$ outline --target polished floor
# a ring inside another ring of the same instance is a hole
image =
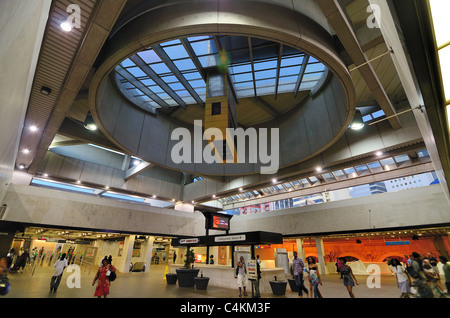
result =
[[[153,265],[148,273],[119,273],[117,279],[112,283],[109,298],[234,298],[239,299],[238,289],[230,289],[208,286],[207,290],[197,290],[193,288],[181,288],[176,285],[168,285],[165,280],[166,265]],[[97,269],[82,269],[79,282],[79,288],[74,287],[70,288],[70,273],[64,272],[59,289],[56,293],[50,293],[49,286],[51,277],[53,273],[53,269],[49,267],[41,267],[37,266],[32,276],[29,269],[22,273],[13,273],[9,274],[11,286],[10,292],[2,298],[93,298],[95,287],[91,285]],[[397,286],[395,277],[390,275],[381,275],[380,288],[369,288],[367,283],[369,276],[356,276],[360,284],[354,287],[354,295],[358,298],[399,298],[401,294]],[[349,298],[347,291],[338,275],[332,274],[323,276],[323,285],[319,288],[324,298]],[[289,285],[284,296],[275,296],[271,293],[261,294],[261,298],[298,298],[298,294],[290,290]],[[251,288],[248,294],[247,298],[251,298]],[[309,298],[309,294],[303,298]]]

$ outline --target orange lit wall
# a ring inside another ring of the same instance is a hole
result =
[[[335,262],[337,257],[352,256],[364,262],[382,262],[386,258],[403,258],[405,254],[409,255],[414,252],[424,255],[430,252],[436,257],[445,252],[450,255],[450,245],[447,237],[442,237],[442,245],[445,250],[438,250],[435,244],[435,238],[420,238],[416,241],[411,239],[409,245],[397,245],[389,246],[385,245],[385,241],[381,239],[362,239],[360,244],[356,243],[356,239],[343,240],[323,241],[324,249],[325,262]],[[255,254],[260,256],[261,260],[273,260],[275,249],[279,248],[283,248],[290,252],[297,251],[296,241],[286,241],[284,244],[265,246],[255,249]],[[312,256],[318,257],[314,240],[309,241],[305,239],[303,247],[305,252],[305,257]]]

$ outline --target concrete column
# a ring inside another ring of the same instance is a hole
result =
[[[156,237],[150,236],[146,244],[146,258],[145,262],[146,266],[145,272],[149,272],[151,263],[152,253],[153,247],[153,243]]]
[[[326,269],[324,255],[323,239],[320,237],[315,237],[316,248],[318,256],[320,274],[328,274],[328,272]]]
[[[135,240],[135,236],[134,235],[130,235],[126,237],[125,237],[123,250],[123,254],[122,255],[124,256],[121,261],[119,271],[123,272],[124,273],[128,273],[129,271],[129,265],[131,261],[132,257],[133,249]]]
[[[303,246],[303,239],[296,239],[297,247],[298,257],[299,257],[303,260],[305,260],[305,254]]]

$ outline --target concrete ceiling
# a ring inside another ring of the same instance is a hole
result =
[[[68,141],[79,140],[115,147],[98,132],[96,136],[85,133],[81,137],[81,130],[74,129],[73,133],[69,133],[71,124],[67,124],[69,118],[74,122],[82,122],[88,112],[87,101],[87,92],[92,74],[95,70],[95,61],[99,55],[103,46],[114,29],[116,22],[128,19],[138,5],[143,3],[139,0],[119,0],[115,1],[97,0],[86,0],[81,3],[82,20],[81,28],[69,33],[62,32],[59,26],[59,21],[67,16],[66,9],[70,2],[65,0],[55,0],[51,9],[24,126],[37,125],[40,133],[32,134],[24,128],[17,158],[16,165],[25,164],[30,173],[34,173],[51,143],[62,141],[53,139],[62,130],[61,136],[70,137]],[[331,14],[330,8],[335,8],[340,3],[340,11],[343,15],[333,22],[332,16],[328,16],[331,27],[339,21],[344,21],[339,29],[335,29],[337,42],[341,45],[341,54],[350,69],[359,67],[351,72],[357,95],[357,105],[364,106],[376,104],[382,107],[389,116],[404,108],[406,96],[386,45],[378,29],[367,30],[366,23],[368,17],[367,8],[369,4],[367,0],[344,0],[340,1],[316,0],[318,6],[327,7],[324,15]],[[250,125],[267,120],[272,115],[261,105],[268,104],[281,113],[286,111],[298,104],[306,96],[300,95],[296,98],[286,95],[278,95],[277,102],[271,97],[265,97],[262,102],[250,99],[242,100],[238,107],[238,120],[243,125]],[[201,108],[190,107],[185,110],[177,110],[172,115],[178,118],[204,116]],[[40,93],[40,88],[45,85],[52,89],[51,96],[45,96]],[[401,121],[395,117],[389,120],[393,128],[401,127]],[[19,151],[25,147],[31,150],[31,154],[25,155]],[[148,7],[157,2],[147,2]]]

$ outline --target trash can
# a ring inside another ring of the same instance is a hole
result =
[[[210,279],[209,277],[195,277],[194,280],[196,289],[199,290],[206,290]]]
[[[173,285],[171,284],[176,284],[177,280],[177,274],[172,273],[168,273],[167,275],[166,273],[166,280],[167,284]]]

